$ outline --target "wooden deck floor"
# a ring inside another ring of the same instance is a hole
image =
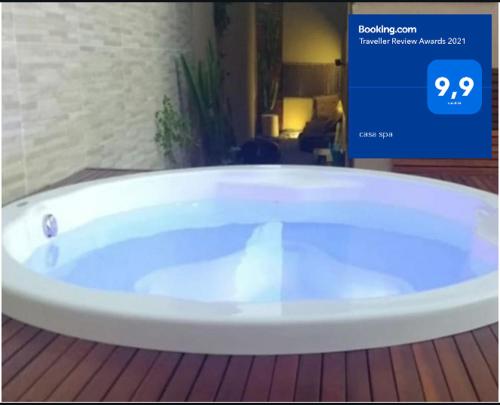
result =
[[[267,356],[223,356],[152,351],[97,343],[61,335],[30,326],[4,316],[2,320],[2,347],[3,401],[10,401],[159,401],[409,401],[498,401],[498,324],[448,337],[418,343],[375,349],[319,354]],[[423,174],[497,192],[497,176],[461,173],[448,175],[435,171]],[[119,174],[123,172],[88,169],[70,177],[59,185]]]

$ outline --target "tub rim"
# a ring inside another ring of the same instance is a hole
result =
[[[160,296],[94,290],[58,281],[31,271],[11,257],[2,244],[3,262],[3,298],[4,312],[15,319],[64,334],[109,343],[154,349],[210,353],[241,354],[267,354],[306,353],[378,347],[430,339],[480,327],[498,321],[497,296],[497,271],[446,287],[398,296],[357,299],[260,303],[203,303]],[[262,170],[286,168],[305,170],[326,170],[322,167],[258,165],[249,167],[245,166],[194,168],[127,175],[67,186],[23,198],[4,207],[4,227],[17,217],[20,210],[17,204],[26,200],[35,203],[93,185],[127,181],[134,177],[175,175],[180,172],[234,170]],[[497,195],[465,186],[422,177],[349,168],[335,169],[339,173],[363,173],[437,184],[478,196],[496,206]],[[152,331],[146,337],[136,329]],[[203,334],[210,339],[199,341]]]

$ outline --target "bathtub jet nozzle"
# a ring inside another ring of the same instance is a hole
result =
[[[56,218],[51,214],[46,214],[43,218],[42,226],[44,234],[47,238],[51,238],[56,236],[58,232],[58,226]]]

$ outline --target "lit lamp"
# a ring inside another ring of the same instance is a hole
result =
[[[271,137],[278,137],[279,135],[279,122],[278,115],[276,114],[262,114],[261,116],[262,132],[264,136]]]
[[[344,112],[342,101],[340,98],[337,104],[336,110],[338,115],[339,115],[343,120]]]
[[[345,118],[345,113],[343,107],[342,101],[340,99],[337,104],[336,111],[339,117],[336,129],[335,139],[332,145],[332,150],[331,148],[333,163],[334,166],[345,166],[347,145],[346,131]]]
[[[335,67],[334,63],[284,63],[282,66],[282,85],[283,107],[283,115],[284,127],[289,130],[295,131],[298,135],[308,121],[313,118],[314,110],[313,98],[319,96],[326,96],[335,94],[336,90],[335,75]]]

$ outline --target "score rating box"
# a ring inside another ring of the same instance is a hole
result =
[[[434,60],[428,65],[427,74],[427,103],[430,111],[436,114],[474,114],[480,111],[482,103],[482,67],[476,60]]]

